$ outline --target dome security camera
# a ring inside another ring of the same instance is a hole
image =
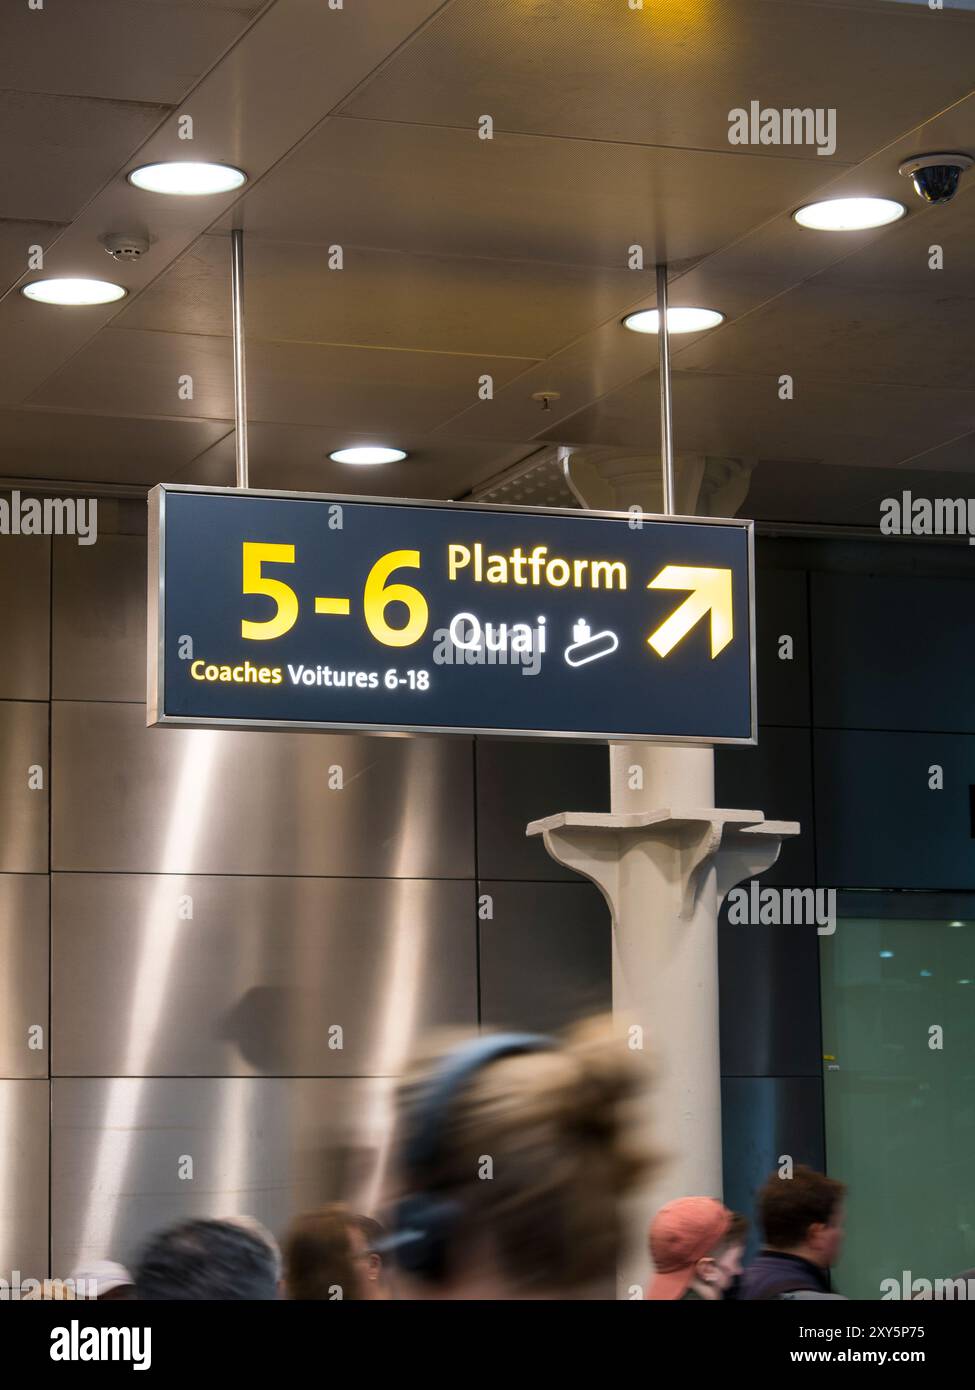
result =
[[[899,174],[912,177],[915,191],[928,205],[937,205],[951,201],[956,194],[961,174],[975,163],[972,157],[960,153],[930,154],[913,157],[900,165]]]

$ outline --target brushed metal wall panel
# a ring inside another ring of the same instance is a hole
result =
[[[473,878],[472,750],[470,740],[388,738],[347,735],[146,729],[143,707],[123,704],[55,702],[53,709],[55,788],[52,822],[54,866],[58,869],[137,872]],[[345,790],[329,790],[330,769],[341,767]]]
[[[484,878],[579,881],[578,876],[554,861],[545,849],[540,837],[528,837],[525,832],[529,821],[562,811],[609,811],[609,754],[606,746],[520,742],[480,739],[476,740],[478,870]]]
[[[53,652],[52,695],[54,699],[144,702],[146,689],[146,605],[147,545],[144,537],[100,534],[96,546],[82,547],[62,537],[55,541],[53,575]]]
[[[47,701],[49,697],[50,611],[50,541],[47,537],[2,535],[0,540],[0,648],[5,656],[0,667],[0,699]]]
[[[48,1034],[49,995],[49,880],[48,876],[0,874],[0,1078],[48,1078],[50,1041]],[[35,1024],[43,1028],[43,1050],[28,1047],[28,1031]]]
[[[370,1076],[398,1074],[420,1034],[440,1025],[477,1026],[474,884],[464,881],[152,876],[53,875],[53,1071],[57,1076],[253,1075]]]
[[[46,703],[0,701],[0,873],[47,873],[49,862],[48,839],[49,771],[48,767],[49,707]],[[33,791],[29,784],[32,766],[42,768],[43,786]]]
[[[508,883],[481,880],[478,894],[491,896],[493,919],[480,921],[481,1013],[483,1024],[544,1032],[557,1030],[584,1016],[609,1010],[612,1002],[612,945],[610,913],[599,891],[588,883]]]
[[[48,1273],[49,1114],[50,1084],[47,1080],[0,1080],[0,1277],[9,1281],[13,1272],[18,1270],[23,1277],[44,1278]]]
[[[132,1262],[147,1235],[178,1220],[194,1216],[254,1215],[280,1237],[293,1214],[341,1198],[366,1214],[377,1212],[390,1132],[392,1082],[387,1080],[183,1079],[120,1079],[60,1079],[53,1083],[52,1138],[52,1243],[55,1268],[72,1268],[80,1259],[113,1258]],[[192,1159],[192,1177],[179,1177],[187,1171],[186,1158]]]

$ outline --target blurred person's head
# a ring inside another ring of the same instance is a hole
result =
[[[740,1273],[748,1222],[711,1197],[689,1197],[669,1202],[658,1211],[650,1225],[649,1242],[651,1257],[657,1272],[648,1287],[646,1297],[651,1300],[678,1300],[688,1295],[708,1300],[720,1300]]]
[[[87,1297],[92,1297],[98,1301],[127,1301],[135,1298],[133,1277],[125,1267],[120,1264],[109,1261],[94,1261],[88,1264],[80,1266],[73,1271],[72,1279],[77,1289],[83,1288],[88,1291]]]
[[[603,1281],[612,1281],[621,1240],[621,1203],[645,1171],[648,1157],[634,1143],[631,1116],[645,1080],[637,1058],[606,1024],[591,1023],[575,1029],[564,1042],[525,1034],[490,1035],[435,1050],[410,1068],[399,1090],[399,1174],[402,1193],[394,1212],[390,1242],[403,1280],[400,1286],[406,1297],[460,1298],[586,1297]]]
[[[152,1237],[143,1249],[135,1271],[136,1294],[140,1300],[157,1301],[247,1300],[268,1301],[276,1298],[278,1272],[275,1256],[266,1239],[238,1220],[193,1219],[177,1224]]]
[[[334,1203],[295,1217],[285,1238],[284,1249],[286,1294],[289,1299],[328,1301],[365,1299],[373,1296],[367,1288],[367,1270],[375,1257],[369,1252],[365,1236],[354,1215],[344,1204]]]
[[[356,1213],[352,1218],[352,1243],[355,1256],[358,1261],[362,1284],[362,1298],[369,1300],[383,1300],[390,1297],[389,1282],[381,1249],[387,1237],[386,1229],[378,1220]]]
[[[280,1295],[283,1278],[283,1255],[278,1242],[271,1231],[261,1222],[256,1218],[247,1214],[236,1214],[222,1219],[231,1225],[235,1225],[248,1232],[258,1239],[264,1242],[270,1252],[275,1272],[275,1281]]]
[[[777,1173],[771,1175],[758,1194],[757,1208],[766,1249],[799,1256],[824,1269],[835,1263],[842,1249],[845,1185],[803,1165],[796,1165],[791,1178],[780,1177]]]

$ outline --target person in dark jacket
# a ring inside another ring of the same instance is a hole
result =
[[[838,1257],[842,1246],[845,1190],[844,1184],[799,1164],[790,1177],[770,1176],[758,1195],[757,1212],[765,1244],[743,1274],[737,1296],[742,1300],[834,1298],[839,1296],[830,1292],[828,1270]]]

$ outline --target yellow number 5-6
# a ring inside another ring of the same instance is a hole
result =
[[[269,640],[287,633],[297,621],[299,607],[297,594],[285,582],[264,576],[262,566],[266,563],[295,563],[295,549],[294,545],[243,542],[243,594],[264,594],[276,602],[276,614],[264,622],[241,620],[241,633],[243,638],[255,640]]]

